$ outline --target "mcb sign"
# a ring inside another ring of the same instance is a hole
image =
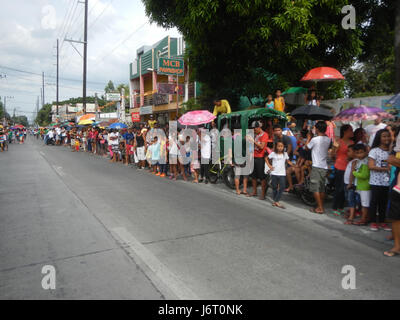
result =
[[[182,59],[164,58],[159,58],[159,68],[158,73],[161,74],[175,76],[184,76],[184,62]]]

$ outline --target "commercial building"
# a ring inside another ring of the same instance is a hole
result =
[[[144,46],[138,49],[136,53],[136,59],[130,65],[130,109],[131,113],[140,114],[140,121],[147,121],[152,114],[154,118],[160,125],[176,118],[177,114],[176,110],[181,108],[182,103],[198,94],[198,90],[196,82],[189,82],[189,68],[185,62],[183,76],[178,76],[179,82],[179,97],[178,101],[175,91],[177,86],[176,80],[176,76],[160,74],[159,63],[159,58],[170,58],[183,59],[185,44],[182,38],[172,38],[168,36],[150,46]]]

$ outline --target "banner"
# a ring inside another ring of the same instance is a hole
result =
[[[133,112],[131,113],[132,121],[133,122],[140,122],[140,113],[138,112]]]
[[[158,83],[158,94],[176,94],[176,84],[166,83]],[[178,95],[184,95],[184,86],[180,84],[179,85]]]

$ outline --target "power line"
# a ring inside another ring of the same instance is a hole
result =
[[[89,28],[93,26],[104,13],[109,6],[111,5],[114,0],[111,0],[109,3],[103,10],[95,20],[90,24]]]
[[[17,68],[8,67],[0,65],[0,68],[4,68],[5,69],[14,71],[23,73],[30,74],[38,76],[42,76],[42,74],[29,71],[25,70],[15,69]],[[59,77],[59,79],[67,81],[80,82],[83,80],[64,78]],[[97,84],[102,85],[104,85],[104,83],[97,82],[91,81],[87,81],[87,83]],[[49,78],[57,78],[54,76],[46,76]]]
[[[115,47],[108,53],[105,54],[97,63],[97,64],[101,62],[106,58],[112,54],[116,49],[122,45],[128,40],[137,32],[147,24],[150,22],[146,22],[140,26],[130,34],[119,44]]]

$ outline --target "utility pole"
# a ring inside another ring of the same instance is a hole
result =
[[[88,18],[88,0],[85,0],[85,6],[84,25],[84,47],[83,60],[84,58],[83,65],[83,104],[84,114],[86,114],[86,87],[87,67],[87,38]]]
[[[43,89],[42,101],[43,107],[45,103],[45,98],[44,83],[44,72],[42,72],[42,91]]]
[[[57,72],[56,89],[56,101],[57,107],[56,106],[57,117],[59,114],[59,39],[57,39]]]
[[[86,90],[87,68],[87,40],[88,18],[88,1],[90,0],[85,0],[83,1],[78,1],[78,3],[82,3],[85,5],[84,24],[84,41],[80,41],[71,39],[64,38],[64,41],[68,41],[71,45],[83,59],[83,100],[83,110],[85,115],[86,113]],[[76,47],[75,47],[73,43],[76,43],[83,44],[84,48],[84,50],[83,57]]]
[[[125,89],[126,88],[122,87],[121,92],[121,112],[120,110],[121,118],[122,122],[125,122],[126,120],[125,103]]]
[[[4,96],[4,114],[3,125],[6,126],[7,124],[6,109],[6,96]]]
[[[36,124],[38,127],[38,119],[39,105],[39,96],[37,96],[36,107]]]
[[[95,120],[96,122],[99,121],[99,115],[98,110],[99,112],[98,108],[99,110],[98,102],[97,91],[95,94]]]

